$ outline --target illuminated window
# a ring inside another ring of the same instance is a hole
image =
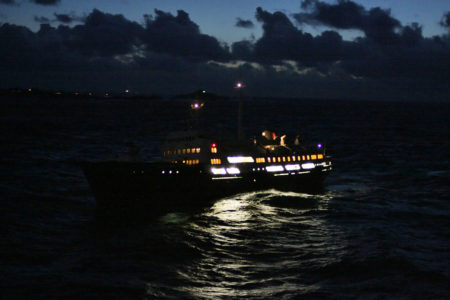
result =
[[[287,161],[290,162],[291,161],[291,157],[287,157]]]
[[[318,154],[318,159],[323,159],[323,154]]]
[[[229,163],[253,163],[254,161],[253,157],[249,156],[228,156],[227,159]]]
[[[310,160],[310,155],[307,155],[307,160]]]
[[[217,158],[213,158],[210,160],[212,162],[210,163],[214,165],[215,164],[221,164],[221,159]]]
[[[200,148],[198,148],[194,149],[197,150],[194,152],[199,153],[200,153]]]
[[[182,153],[185,154],[186,154],[186,149],[182,149]]]
[[[285,162],[286,162],[286,157],[282,157],[282,161]]]
[[[302,156],[302,160],[305,160],[305,156]]]
[[[273,165],[271,166],[267,166],[266,169],[267,172],[275,172],[284,171],[284,170],[283,166],[279,165]]]
[[[296,161],[296,157],[294,156],[292,156],[292,161],[296,162],[294,161]]]
[[[211,153],[217,153],[217,144],[215,143],[211,143]]]
[[[317,155],[311,155],[311,159],[314,160],[318,159],[317,158]]]
[[[228,174],[232,175],[236,174],[240,174],[240,172],[239,168],[235,167],[229,167],[231,168],[227,168],[226,170]]]
[[[181,154],[181,149],[177,149],[177,154]]]
[[[315,167],[314,163],[305,163],[300,166],[304,169],[313,169]]]
[[[268,156],[267,160],[270,164],[271,161],[271,158],[269,157]]]
[[[215,175],[225,175],[226,173],[226,172],[225,168],[211,168],[211,172]]]
[[[276,157],[272,157],[272,162],[276,162]]]
[[[191,149],[189,147],[186,152],[189,154],[191,153]]]
[[[298,164],[287,164],[286,166],[285,164],[285,169],[288,171],[300,170],[300,165]]]
[[[263,157],[259,157],[261,158],[256,158],[256,163],[265,163],[265,158]]]
[[[297,156],[297,160],[300,161],[301,161],[301,156]]]

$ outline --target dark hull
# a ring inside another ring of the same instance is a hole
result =
[[[120,210],[132,207],[144,207],[156,212],[184,209],[193,207],[220,197],[248,191],[272,188],[294,191],[316,191],[320,190],[324,179],[329,171],[325,169],[316,169],[306,174],[291,174],[284,176],[275,176],[269,173],[252,173],[247,170],[238,176],[231,176],[220,180],[209,173],[206,167],[201,165],[195,166],[175,166],[163,163],[120,162],[113,161],[109,162],[88,162],[81,165],[97,202],[97,208],[101,210]]]

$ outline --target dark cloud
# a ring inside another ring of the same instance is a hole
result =
[[[185,57],[196,60],[206,60],[215,59],[220,60],[225,59],[228,55],[228,51],[220,44],[216,38],[201,33],[197,24],[191,21],[188,14],[184,10],[179,10],[176,16],[159,10],[155,10],[156,17],[146,15],[146,23],[144,35],[144,41],[148,50],[160,53],[168,53],[174,55]]]
[[[263,24],[263,36],[252,46],[244,43],[239,45],[234,44],[232,47],[234,54],[238,54],[234,51],[239,50],[241,54],[244,52],[243,47],[247,47],[247,52],[253,47],[253,53],[252,57],[256,60],[265,63],[278,63],[282,60],[293,60],[307,66],[317,65],[323,62],[328,62],[343,58],[346,54],[344,50],[346,46],[342,38],[339,33],[332,31],[325,31],[321,35],[314,37],[310,34],[303,31],[294,26],[290,19],[282,12],[269,13],[261,8],[257,8],[256,15],[256,19]]]
[[[378,7],[367,10],[362,6],[352,1],[340,0],[335,4],[330,4],[317,0],[308,0],[302,2],[301,7],[308,12],[302,13],[294,14],[294,18],[301,24],[306,23],[321,24],[339,29],[358,29],[364,32],[366,36],[380,43],[391,43],[395,38],[395,30],[401,27],[401,23],[391,16],[390,10],[385,10]]]
[[[66,24],[69,24],[73,22],[82,22],[87,18],[78,16],[73,13],[67,14],[62,14],[54,13],[55,19],[54,21]]]
[[[253,22],[250,20],[244,20],[240,18],[237,18],[235,26],[237,27],[246,28],[253,28],[254,26]]]
[[[0,4],[12,5],[16,5],[18,3],[14,0],[0,0]]]
[[[140,44],[140,38],[143,33],[143,27],[137,23],[128,20],[122,15],[115,15],[104,13],[98,10],[93,10],[86,18],[84,24],[78,25],[70,29],[65,27],[59,27],[58,30],[64,42],[65,46],[82,54],[92,56],[110,56],[129,53],[133,48],[133,46]]]
[[[34,19],[35,22],[40,23],[49,23],[52,21],[48,18],[43,16],[35,16]]]
[[[45,5],[56,5],[61,1],[59,0],[30,0],[30,2],[32,2],[36,4]]]
[[[263,36],[255,43],[254,52],[255,57],[268,63],[272,61],[276,61],[286,59],[298,60],[307,54],[308,50],[312,42],[313,38],[310,34],[304,33],[296,28],[285,14],[281,12],[269,13],[258,6],[256,13],[256,19],[263,24]]]
[[[231,50],[234,56],[234,57],[238,58],[242,60],[253,60],[254,58],[253,51],[254,53],[254,43],[251,43],[253,42],[247,40],[243,40],[243,41],[236,42],[232,44],[232,48]]]
[[[349,10],[346,21],[332,18],[335,14],[335,10],[330,9],[331,13],[321,13],[320,21],[326,19],[329,26],[335,28],[356,28],[356,24],[381,24],[379,29],[375,26],[363,27],[368,36],[351,41],[344,41],[338,32],[331,30],[325,31],[317,36],[313,36],[294,26],[286,14],[279,12],[270,13],[259,7],[256,12],[256,19],[263,24],[263,36],[253,44],[246,41],[235,43],[231,47],[234,55],[243,59],[249,59],[266,64],[279,64],[286,60],[295,61],[300,68],[308,67],[319,71],[326,76],[338,70],[352,76],[362,78],[425,78],[442,82],[448,81],[450,68],[450,43],[448,38],[423,38],[421,26],[416,23],[403,27],[398,21],[392,21],[385,11],[375,8],[368,11],[350,1],[340,1],[334,6],[339,7],[339,12],[344,13],[345,9]],[[328,9],[332,6],[315,0],[302,3],[304,7],[323,5]],[[372,20],[388,20],[376,22]]]
[[[450,35],[428,38],[422,36],[422,27],[418,24],[396,25],[389,42],[369,35],[350,41],[344,40],[338,31],[338,21],[330,22],[322,33],[314,36],[294,25],[295,20],[281,12],[269,12],[259,7],[256,11],[256,18],[264,30],[261,38],[240,41],[232,44],[231,51],[215,38],[201,33],[199,26],[191,20],[187,12],[179,11],[176,15],[156,10],[153,16],[146,15],[144,25],[131,21],[119,14],[115,15],[94,10],[75,26],[42,24],[38,31],[34,32],[25,27],[8,24],[0,25],[0,88],[19,86],[38,86],[44,88],[65,89],[102,90],[129,88],[151,93],[175,94],[206,86],[220,93],[227,93],[236,78],[246,78],[248,94],[263,96],[298,96],[343,97],[351,95],[355,98],[390,94],[424,98],[429,93],[442,98],[448,97],[448,87],[450,75]],[[366,18],[374,18],[363,8],[362,20],[339,25],[339,29],[352,24],[367,24]],[[319,1],[302,2],[309,9]],[[361,12],[360,7],[356,6],[356,12]]]
[[[66,24],[73,22],[73,17],[67,14],[59,14],[55,13],[54,15],[59,22],[64,23],[68,23]]]
[[[72,11],[72,13],[62,14],[54,13],[54,18],[51,19],[47,17],[43,16],[36,16],[34,17],[34,21],[38,23],[55,23],[70,24],[76,22],[84,22],[86,18],[86,16],[79,16],[75,15]]]
[[[444,14],[440,23],[443,27],[450,28],[450,11]]]

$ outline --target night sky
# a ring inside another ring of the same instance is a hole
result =
[[[227,95],[233,92],[233,84],[240,79],[246,83],[246,93],[255,96],[338,98],[393,100],[450,101],[450,0],[377,0],[357,1],[285,0],[281,1],[253,0],[226,1],[210,0],[177,1],[173,0],[103,0],[81,1],[57,0],[0,0],[0,89],[33,87],[66,91],[119,92],[127,89],[136,93],[154,93],[168,95],[189,92],[200,88]]]

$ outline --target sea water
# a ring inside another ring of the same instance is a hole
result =
[[[130,99],[89,99],[1,98],[0,103],[0,294],[3,299],[25,298],[132,299],[221,299],[240,298],[263,299],[379,299],[445,299],[450,297],[450,167],[449,104],[347,101],[343,100],[247,100],[244,106],[244,127],[248,140],[267,128],[291,138],[298,134],[304,142],[322,143],[333,158],[334,170],[326,180],[323,193],[311,194],[278,191],[273,189],[250,192],[213,200],[208,204],[191,211],[175,211],[162,215],[117,221],[96,218],[94,198],[78,164],[82,161],[120,158],[127,155],[127,145],[131,142],[141,148],[141,157],[152,160],[160,156],[160,146],[167,132],[183,126],[188,112],[186,103],[167,100],[153,101]],[[234,134],[237,117],[237,103],[231,100],[207,103],[200,125],[221,135]]]

